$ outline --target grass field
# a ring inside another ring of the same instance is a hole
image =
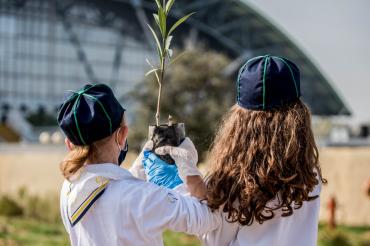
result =
[[[342,225],[337,227],[335,230],[329,229],[324,225],[319,225],[319,235],[318,246],[370,246],[370,227],[358,227],[344,226]]]
[[[0,217],[0,246],[16,246],[20,245],[33,246],[56,246],[69,245],[69,240],[62,224],[60,223],[51,223],[41,222],[33,219]],[[195,238],[181,233],[176,233],[168,231],[164,233],[164,239],[165,245],[172,246],[170,245],[183,246],[195,246],[200,245],[199,241]]]
[[[0,217],[0,246],[16,246],[20,245],[33,246],[47,246],[70,245],[67,236],[61,223],[51,223],[41,222],[33,219],[19,218],[12,218]],[[318,246],[366,246],[370,245],[370,227],[354,227],[340,226],[335,230],[328,230],[324,225],[320,225],[319,232],[319,239]],[[169,246],[173,245],[178,246],[196,246],[200,245],[199,241],[195,238],[184,234],[167,231],[164,234],[164,244]]]

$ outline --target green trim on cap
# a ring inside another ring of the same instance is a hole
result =
[[[241,75],[244,71],[246,67],[250,62],[262,57],[264,56],[258,56],[250,59],[246,62],[245,63],[239,70],[237,80],[237,101],[239,101],[240,97],[240,79]]]
[[[84,93],[88,90],[97,85],[91,85],[91,86],[85,89],[86,90],[81,90],[77,92],[72,90],[66,90],[73,93],[75,94],[73,94],[64,102],[60,108],[61,110],[65,105],[66,104],[73,100],[75,97]]]
[[[79,94],[77,99],[74,105],[73,110],[74,117],[76,126],[81,142],[85,145],[87,145],[82,136],[79,126],[77,118],[76,110],[78,103],[79,105],[80,99],[82,94]]]
[[[97,102],[100,106],[105,114],[109,122],[110,128],[110,134],[114,133],[112,131],[112,124],[111,119],[109,115],[105,109],[105,108],[101,102],[95,97],[91,95],[87,94],[85,94],[83,95],[91,98]]]
[[[60,114],[61,111],[65,105],[71,101],[77,96],[78,96],[78,94],[74,94],[70,96],[60,107],[58,114]],[[71,92],[76,93],[74,91]]]
[[[268,57],[267,55],[264,60],[264,64],[263,77],[263,109],[265,109],[265,105],[266,89],[265,83],[266,81],[266,75],[267,65],[268,59],[270,59],[269,55]]]
[[[280,60],[286,65],[287,65],[288,68],[290,72],[294,82],[296,93],[297,97],[299,97],[299,94],[296,81],[292,70],[290,66],[283,58],[276,56],[273,57],[276,58]]]
[[[98,85],[96,84],[92,85],[89,85],[91,86],[85,89],[82,89],[77,92],[76,93],[80,95],[84,94],[86,92],[92,88]]]
[[[240,69],[238,74],[237,81],[237,101],[239,101],[240,95],[240,77],[245,68],[248,63],[247,61]]]
[[[68,90],[73,93],[75,93],[69,97],[62,105],[60,108],[61,110],[67,103],[71,102],[77,95],[77,98],[73,105],[73,113],[75,122],[79,137],[81,141],[84,145],[87,145],[83,137],[80,129],[79,126],[76,109],[80,102],[80,99],[82,95],[87,96],[97,101],[100,106],[105,114],[109,122],[110,128],[110,134],[112,134],[112,124],[111,119],[108,114],[101,102],[96,98],[93,96],[86,94],[85,93],[92,88],[98,86],[105,86],[102,84],[94,84],[84,89],[80,89],[80,90],[76,92],[77,91]],[[72,131],[71,130],[71,135],[75,137]]]

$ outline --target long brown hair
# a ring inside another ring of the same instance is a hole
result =
[[[209,154],[210,171],[207,178],[207,196],[208,206],[213,209],[223,208],[223,212],[227,213],[229,222],[238,222],[242,225],[251,225],[255,220],[261,224],[265,221],[273,218],[277,210],[282,210],[282,216],[289,216],[293,214],[294,209],[299,209],[305,201],[309,201],[318,198],[309,194],[319,182],[326,182],[322,177],[318,159],[319,155],[311,128],[310,110],[300,100],[282,108],[265,111],[255,111],[245,109],[237,105],[233,106],[221,122]],[[271,208],[268,202],[275,200],[279,201],[277,205]]]
[[[95,149],[94,145],[89,145],[91,146],[75,146],[66,156],[63,160],[60,165],[60,169],[62,173],[62,174],[67,180],[69,179],[81,169],[89,157],[93,155]]]

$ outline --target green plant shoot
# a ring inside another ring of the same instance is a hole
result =
[[[159,36],[153,27],[147,24],[152,34],[155,41],[159,59],[159,67],[154,67],[147,58],[146,62],[151,66],[151,70],[146,73],[146,77],[150,74],[154,73],[159,86],[158,93],[157,105],[156,114],[156,125],[159,126],[160,124],[160,104],[161,100],[162,88],[164,81],[164,77],[166,69],[166,62],[172,59],[171,41],[172,41],[173,37],[171,34],[194,13],[189,14],[184,16],[178,20],[169,28],[167,26],[167,18],[173,5],[176,0],[162,0],[155,0],[158,9],[157,13],[153,14],[154,19],[158,30],[160,34]]]

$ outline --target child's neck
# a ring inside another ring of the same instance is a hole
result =
[[[118,162],[117,158],[113,158],[112,156],[110,157],[101,158],[103,157],[98,158],[100,157],[94,158],[89,158],[85,161],[85,165],[98,164],[104,164],[108,163],[117,164],[118,166]]]

